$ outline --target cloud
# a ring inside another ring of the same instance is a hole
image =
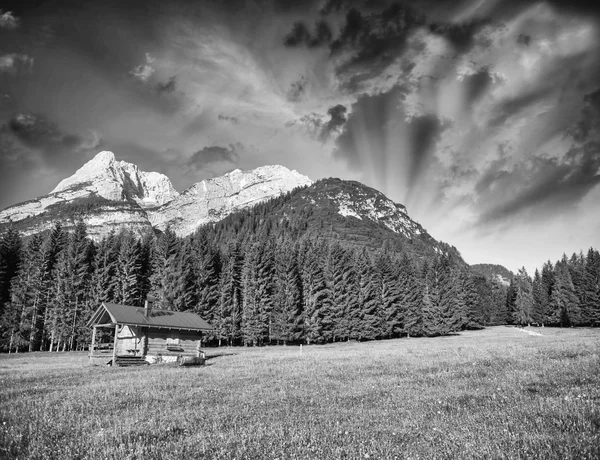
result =
[[[592,137],[600,135],[600,88],[594,92],[585,95],[583,99],[583,107],[578,122],[567,132],[578,142],[583,142]]]
[[[155,68],[151,65],[156,60],[148,53],[146,53],[145,58],[145,64],[140,64],[142,65],[137,66],[129,72],[131,76],[143,82],[147,82],[155,71]]]
[[[19,69],[30,70],[34,63],[34,59],[25,54],[11,53],[10,54],[0,55],[0,73],[4,72],[9,73],[15,73]]]
[[[239,119],[237,117],[233,116],[228,116],[220,114],[218,116],[218,120],[231,122],[232,123],[236,125],[240,123]]]
[[[357,8],[352,8],[346,13],[345,22],[338,37],[332,42],[330,47],[332,55],[337,58],[339,62],[336,68],[336,75],[342,82],[342,86],[354,91],[359,85],[360,81],[369,79],[379,75],[389,66],[400,58],[405,50],[410,34],[425,23],[425,16],[409,6],[395,3],[381,11],[363,14]]]
[[[14,29],[18,27],[21,21],[16,17],[15,17],[11,11],[4,12],[0,9],[0,28],[10,29]]]
[[[330,108],[327,113],[330,117],[330,119],[323,127],[320,134],[320,138],[322,141],[326,141],[332,133],[336,132],[342,129],[347,120],[345,115],[347,111],[346,107],[340,104]]]
[[[470,21],[456,24],[457,23],[434,23],[430,24],[429,28],[432,33],[446,38],[458,52],[464,53],[472,46],[474,37],[479,30],[491,21],[487,19],[475,19]]]
[[[19,142],[23,147],[37,150],[44,157],[50,160],[52,159],[66,157],[71,154],[96,149],[100,146],[101,141],[97,133],[93,131],[89,131],[88,135],[84,136],[77,134],[65,133],[53,122],[49,120],[42,115],[29,113],[19,113],[6,124],[2,128],[2,133],[6,135],[11,135],[13,139]]]
[[[308,81],[306,77],[302,76],[300,79],[292,83],[287,93],[287,99],[291,102],[298,102],[302,97],[306,89]]]
[[[314,33],[311,33],[307,26],[302,21],[296,21],[293,26],[291,31],[284,37],[284,46],[289,47],[295,47],[303,45],[308,47],[313,48],[329,44],[333,38],[333,34],[329,25],[325,20],[320,20],[316,22],[314,29]]]
[[[158,82],[156,88],[156,89],[159,94],[168,93],[172,93],[176,88],[176,76],[172,76],[172,77],[168,79],[168,81],[164,83]]]
[[[230,144],[228,147],[214,146],[205,147],[195,152],[187,161],[187,166],[200,169],[210,164],[222,162],[236,163],[239,158],[237,151],[242,146],[235,144],[237,145]]]
[[[600,143],[595,141],[571,149],[561,158],[554,158],[546,156],[534,156],[517,163],[512,167],[508,167],[505,158],[492,163],[482,175],[476,185],[477,196],[476,201],[479,208],[483,210],[478,224],[488,224],[508,220],[526,212],[538,218],[550,214],[556,214],[576,205],[596,186],[600,183]]]

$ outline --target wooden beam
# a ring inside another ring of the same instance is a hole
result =
[[[115,327],[115,323],[108,323],[104,324],[98,324],[93,327]]]
[[[97,327],[95,325],[93,328],[93,332],[91,345],[90,352],[90,363],[92,363],[93,356],[94,354],[94,350],[95,346],[96,338]]]
[[[114,367],[116,364],[117,349],[118,329],[119,325],[117,323],[115,326],[115,333],[114,340],[113,351],[112,366]]]

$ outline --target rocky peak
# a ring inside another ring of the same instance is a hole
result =
[[[112,201],[133,201],[144,207],[153,207],[161,205],[175,198],[178,194],[167,177],[157,172],[143,172],[136,165],[122,161],[117,161],[113,152],[107,151],[102,151],[76,171],[73,175],[63,180],[52,190],[51,194],[84,189]]]
[[[237,169],[219,177],[198,182],[182,193],[180,197],[149,213],[150,220],[154,226],[162,230],[168,225],[179,235],[187,235],[203,224],[220,220],[235,211],[248,207],[290,191],[298,187],[312,185],[312,180],[294,170],[290,170],[281,165],[269,165],[246,171]]]

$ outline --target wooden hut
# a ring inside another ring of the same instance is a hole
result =
[[[212,326],[195,313],[163,310],[152,308],[152,300],[149,295],[150,301],[146,301],[145,308],[104,302],[96,311],[86,326],[93,328],[92,343],[90,347],[90,362],[94,364],[131,365],[174,361],[182,357],[202,357],[200,346],[203,333],[212,330]]]

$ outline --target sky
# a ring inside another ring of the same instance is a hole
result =
[[[361,181],[407,207],[408,213],[435,238],[455,246],[468,263],[498,263],[514,271],[523,266],[531,273],[546,261],[600,245],[600,9],[582,1],[478,0],[370,1],[216,0],[136,1],[3,1],[0,13],[0,208],[46,194],[101,150],[112,150],[118,158],[167,175],[179,192],[201,180],[239,168],[245,170],[268,164],[280,164],[315,179],[330,177]]]

